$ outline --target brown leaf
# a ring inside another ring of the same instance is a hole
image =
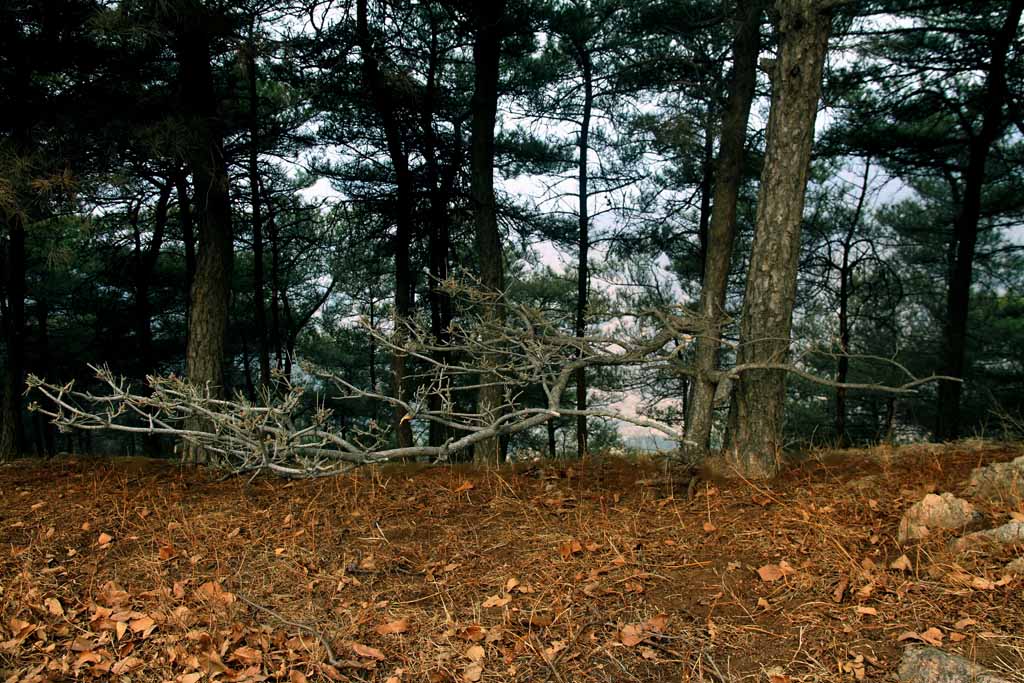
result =
[[[482,607],[487,608],[502,607],[508,604],[512,600],[511,596],[502,597],[495,595],[489,597],[483,602]]]
[[[198,683],[204,674],[200,672],[195,672],[193,673],[181,674],[175,679],[177,683]]]
[[[708,533],[714,532],[718,529],[714,524],[709,521],[705,521],[703,525],[703,530]]]
[[[486,632],[479,624],[472,624],[456,634],[463,639],[472,642],[477,642],[484,639]]]
[[[115,675],[123,675],[137,668],[143,664],[143,660],[135,657],[127,657],[113,664],[110,672]]]
[[[235,649],[228,659],[244,666],[248,666],[260,664],[263,659],[262,652],[246,645]]]
[[[51,597],[44,600],[44,605],[49,613],[54,616],[60,617],[64,616],[65,611],[59,599]]]
[[[463,671],[463,680],[469,683],[476,683],[482,678],[483,666],[477,662],[466,666]]]
[[[632,624],[623,627],[620,631],[619,636],[620,642],[628,647],[632,647],[642,642],[646,638],[642,624]]]
[[[786,561],[782,561],[778,564],[770,564],[760,567],[757,572],[761,579],[766,582],[773,582],[796,572]]]
[[[382,651],[376,648],[358,643],[354,642],[350,645],[352,649],[358,656],[382,661],[386,658]]]
[[[870,616],[876,616],[878,613],[876,608],[864,606],[859,606],[855,609],[858,614]]]
[[[307,678],[304,674],[299,671],[293,669],[289,671],[289,683],[307,683]]]
[[[832,594],[832,598],[834,602],[838,603],[842,602],[845,593],[849,585],[849,578],[844,576],[840,580],[836,586]]]
[[[944,638],[943,634],[937,627],[931,627],[920,634],[921,638],[925,642],[934,646],[937,646],[941,644]]]
[[[567,560],[574,554],[580,553],[584,550],[581,544],[577,539],[573,539],[565,542],[559,546],[559,553],[564,560]]]
[[[374,630],[380,635],[396,634],[405,633],[409,628],[409,622],[408,618],[401,618],[391,622],[379,625]]]
[[[476,663],[481,662],[485,657],[485,651],[483,647],[479,645],[472,645],[466,650],[465,655],[468,659]]]
[[[459,493],[475,489],[475,485],[471,482],[467,480],[465,481],[458,487],[451,492],[455,493]]]
[[[907,572],[913,568],[907,555],[903,554],[889,565],[891,569]]]
[[[142,618],[134,619],[129,622],[129,626],[134,633],[142,633],[144,638],[150,635],[156,627],[156,624],[153,618],[147,616]]]
[[[97,543],[102,547],[108,545],[114,540],[112,536],[104,532],[99,535]]]

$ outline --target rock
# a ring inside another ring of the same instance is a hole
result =
[[[977,468],[971,473],[966,490],[969,496],[995,502],[1001,502],[1015,507],[1024,500],[1024,455],[1010,462],[994,463],[987,466]]]
[[[933,647],[910,646],[904,650],[898,673],[900,683],[1010,683],[1004,679],[963,657],[946,653]]]
[[[1003,545],[1024,544],[1024,521],[1012,521],[997,528],[975,532],[958,539],[952,544],[955,550],[962,551],[970,548],[988,544],[995,545]]]
[[[920,501],[909,508],[901,520],[898,532],[898,541],[903,542],[926,537],[932,528],[947,529],[961,529],[976,521],[980,520],[981,516],[968,501],[957,498],[950,493],[943,493],[942,495],[928,494]]]
[[[1013,574],[1024,575],[1024,557],[1020,557],[1012,561],[1005,566],[1005,571]]]

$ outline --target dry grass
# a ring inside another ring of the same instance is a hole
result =
[[[293,483],[271,480],[215,482],[199,472],[150,461],[18,463],[0,469],[0,681],[81,679],[258,681],[346,680],[389,681],[767,681],[887,680],[911,631],[995,669],[1013,681],[1024,681],[1024,578],[1002,579],[1001,567],[1021,548],[956,557],[941,533],[906,548],[894,540],[901,513],[928,490],[958,492],[971,467],[1020,455],[1019,448],[973,443],[823,454],[802,463],[769,488],[749,483],[703,482],[689,501],[684,487],[637,485],[656,474],[654,466],[603,460],[522,470],[387,468],[329,480]],[[1004,522],[1011,510],[982,508],[992,522]],[[765,582],[757,569],[782,567],[783,577]],[[904,553],[910,569],[889,568]]]

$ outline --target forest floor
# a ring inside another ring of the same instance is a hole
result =
[[[954,556],[944,533],[901,547],[895,537],[901,514],[928,491],[959,492],[972,467],[1021,455],[1021,447],[965,441],[952,447],[925,446],[820,454],[800,463],[771,485],[701,481],[690,500],[684,482],[664,483],[657,465],[605,459],[494,470],[388,467],[331,479],[295,482],[270,479],[215,481],[210,474],[158,461],[66,459],[51,462],[21,461],[0,468],[0,681],[68,680],[197,681],[524,681],[556,683],[575,681],[803,681],[890,680],[907,643],[928,642],[978,661],[1012,681],[1024,681],[1024,577],[1003,577],[1001,569],[1021,548]],[[979,506],[993,523],[1019,511]]]

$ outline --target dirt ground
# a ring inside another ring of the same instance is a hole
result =
[[[688,499],[686,480],[666,481],[655,464],[603,459],[494,470],[389,467],[331,479],[295,482],[271,479],[215,481],[209,473],[146,460],[21,461],[0,468],[0,681],[88,680],[197,681],[527,681],[565,683],[572,681],[891,681],[902,650],[910,643],[927,642],[976,660],[1012,681],[1024,681],[1024,577],[1003,576],[1002,568],[1023,548],[955,555],[946,548],[951,535],[939,533],[904,547],[895,541],[898,522],[905,509],[929,491],[958,493],[972,467],[1024,454],[1021,447],[968,442],[954,445],[817,454],[768,487],[748,482],[700,481]],[[1022,510],[979,506],[992,524]]]

